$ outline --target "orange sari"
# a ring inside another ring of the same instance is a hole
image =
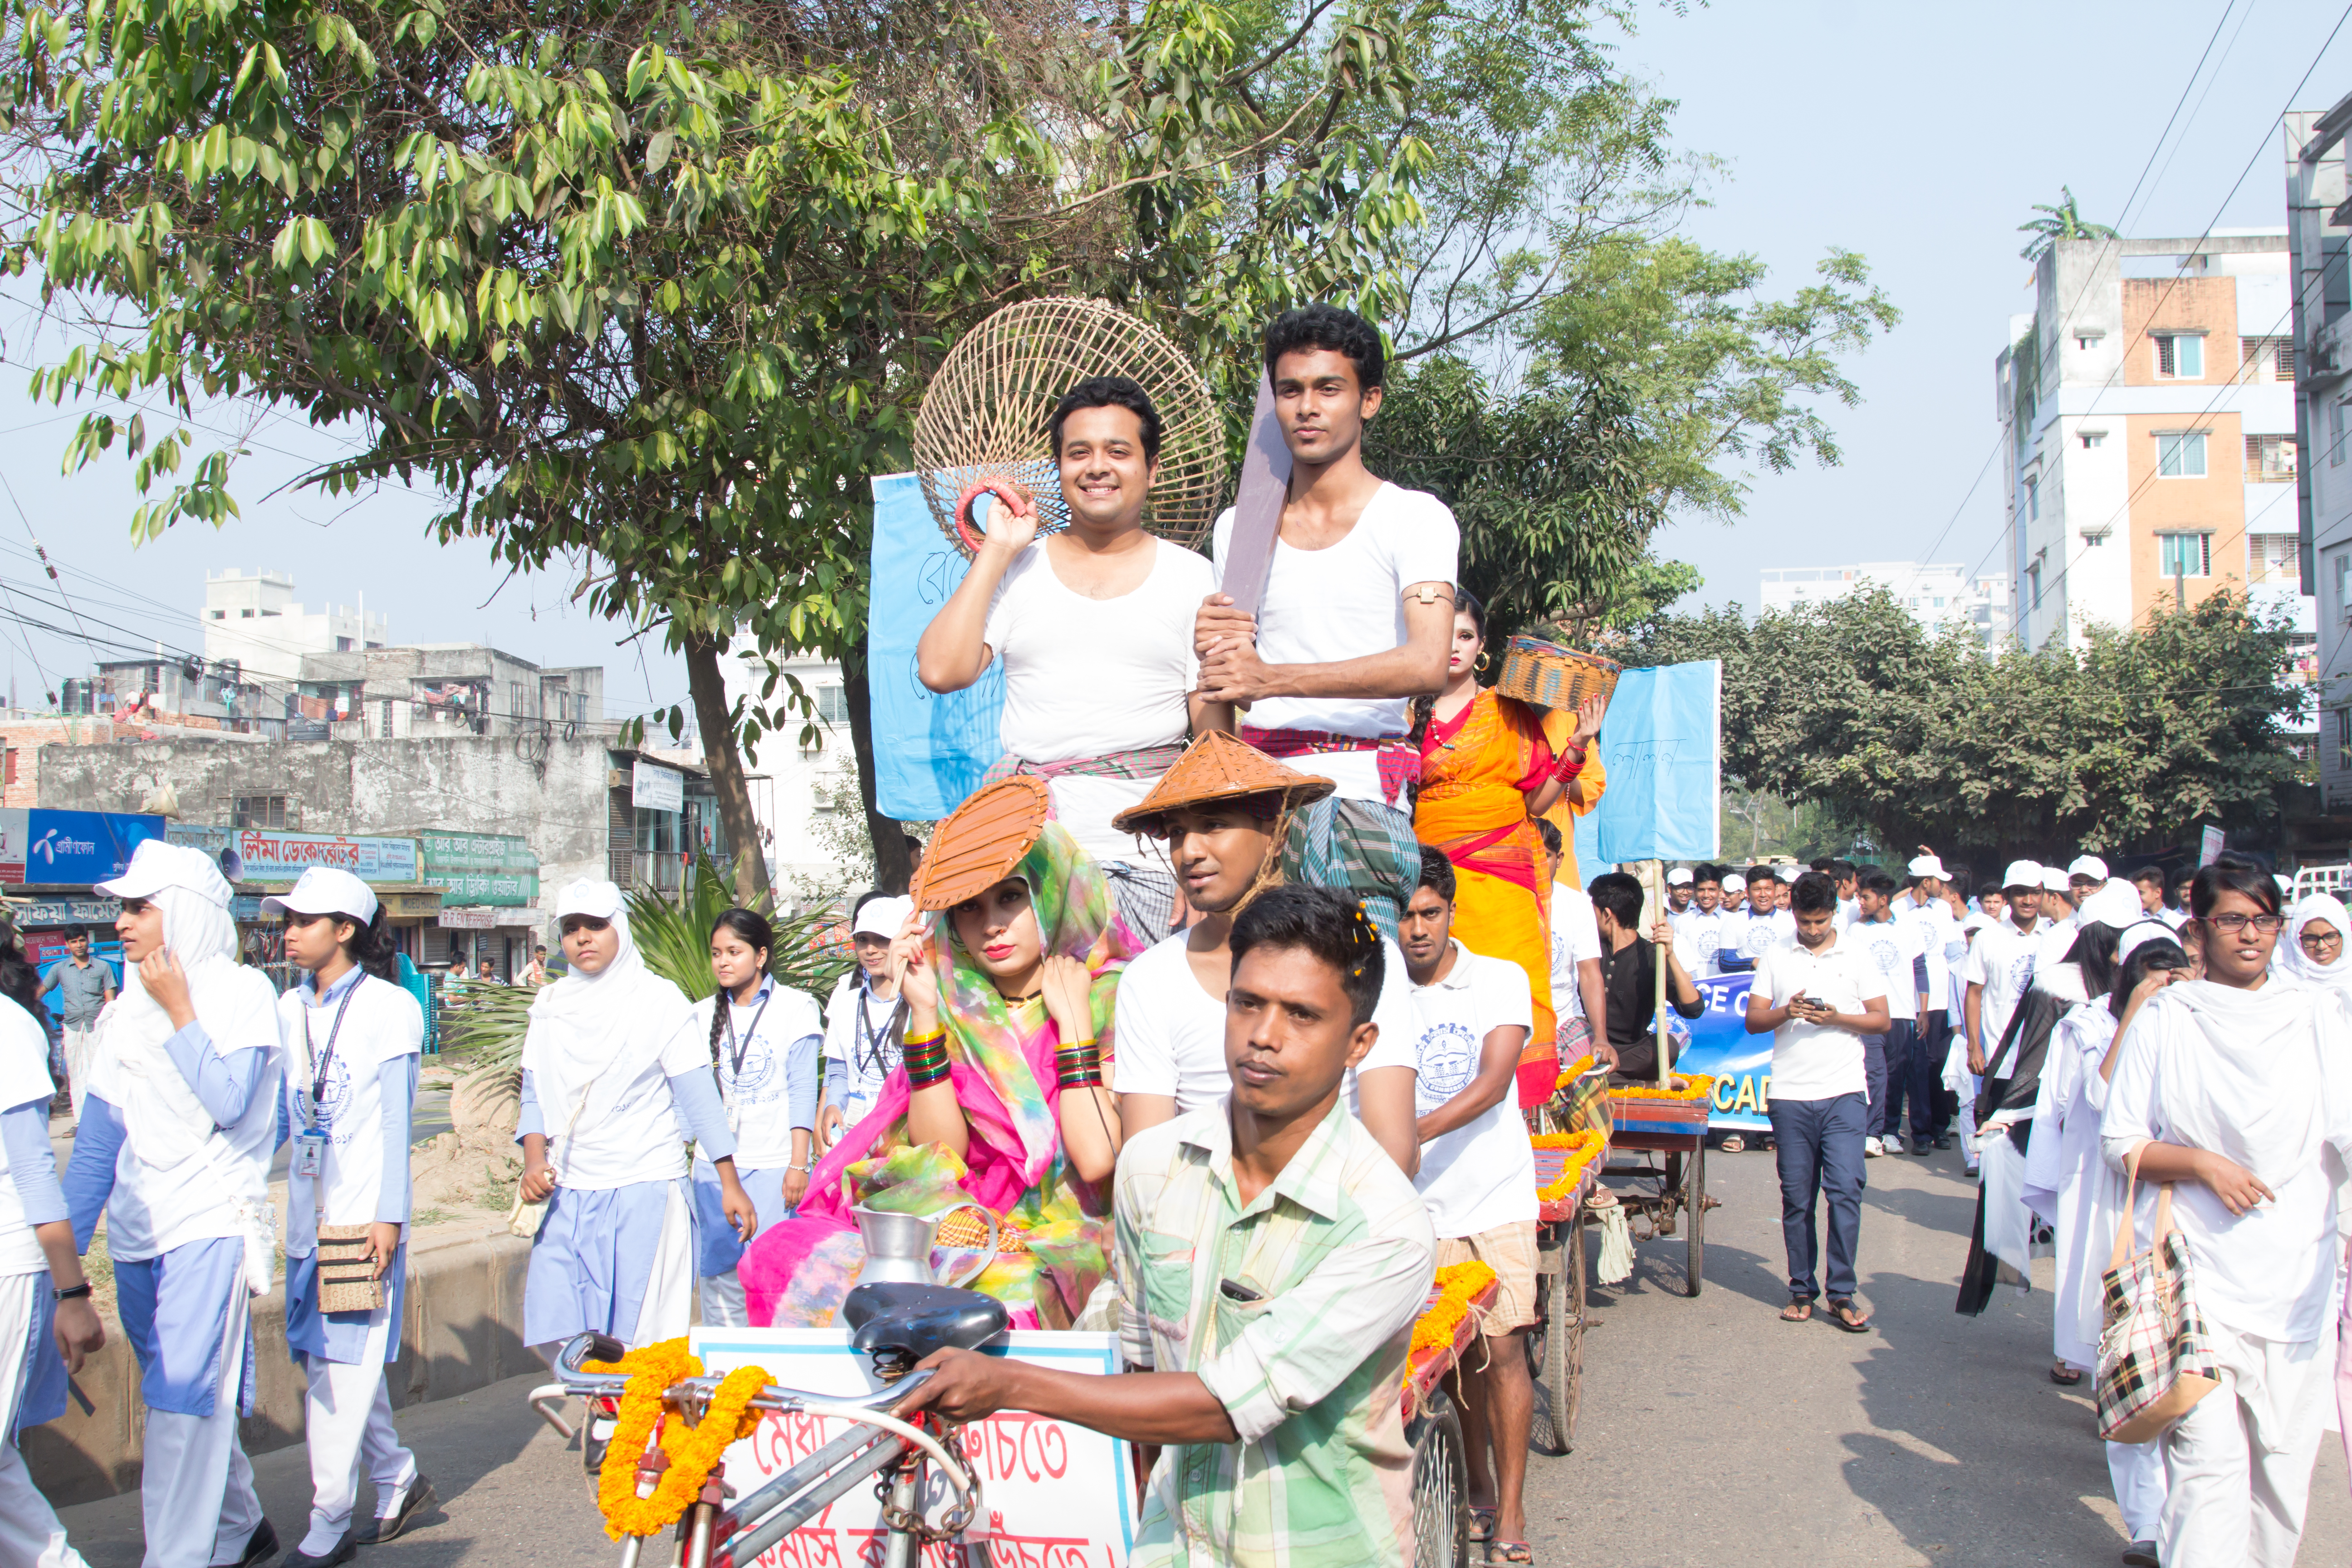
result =
[[[1414,820],[1419,840],[1445,853],[1458,875],[1453,931],[1470,951],[1515,963],[1528,975],[1535,1021],[1517,1074],[1521,1106],[1541,1105],[1553,1092],[1559,1068],[1555,1016],[1551,1003],[1548,894],[1543,886],[1544,845],[1528,809],[1528,796],[1550,778],[1553,759],[1541,710],[1484,689],[1452,721],[1429,721],[1423,742],[1423,773]]]

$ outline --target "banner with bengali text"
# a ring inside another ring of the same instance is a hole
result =
[[[1676,1073],[1711,1075],[1716,1079],[1709,1125],[1714,1128],[1768,1128],[1772,1036],[1748,1034],[1744,1024],[1751,976],[1742,974],[1696,981],[1707,1006],[1697,1019],[1685,1020],[1668,1015],[1675,1033],[1688,1035],[1676,1058]]]

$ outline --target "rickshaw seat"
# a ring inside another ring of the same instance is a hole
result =
[[[852,1345],[862,1352],[895,1354],[911,1365],[942,1348],[976,1350],[1003,1335],[1010,1322],[1003,1303],[980,1292],[935,1285],[891,1282],[859,1285],[847,1293],[840,1310],[841,1320],[853,1330]]]

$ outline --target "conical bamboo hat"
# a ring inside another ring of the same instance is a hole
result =
[[[1155,818],[1172,808],[1263,795],[1281,794],[1294,805],[1315,802],[1336,792],[1337,783],[1328,778],[1302,773],[1227,733],[1213,731],[1197,739],[1167,772],[1142,802],[1113,817],[1113,826],[1120,832],[1150,831]]]

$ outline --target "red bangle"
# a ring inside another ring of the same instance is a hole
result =
[[[1556,782],[1564,784],[1570,781],[1579,774],[1586,760],[1586,752],[1580,751],[1573,755],[1564,752],[1555,761],[1550,776]]]

